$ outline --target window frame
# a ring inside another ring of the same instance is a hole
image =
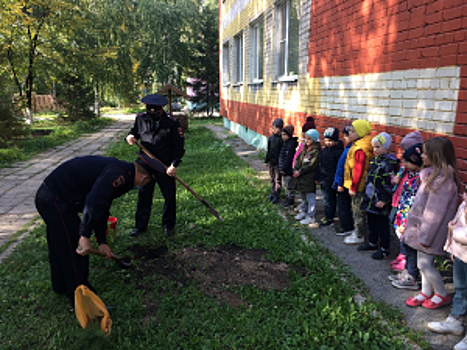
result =
[[[251,23],[249,28],[250,32],[250,63],[249,61],[250,69],[250,82],[255,83],[263,83],[264,69],[264,20],[263,16],[261,16]]]
[[[275,13],[277,17],[276,24],[276,41],[278,46],[275,60],[276,62],[276,72],[275,76],[277,81],[294,81],[298,80],[298,74],[299,56],[297,56],[296,68],[297,72],[290,72],[290,58],[289,45],[291,41],[290,36],[290,6],[296,6],[296,4],[292,3],[299,0],[284,0],[286,1],[277,2],[275,6]],[[300,17],[297,13],[297,34],[297,44],[299,40],[299,31],[298,33]],[[299,49],[297,46],[297,53]]]
[[[227,41],[223,43],[222,48],[222,84],[225,85],[230,85],[231,81],[230,66],[230,41]]]
[[[233,80],[234,84],[242,84],[244,77],[244,48],[243,31],[234,36],[234,73]]]

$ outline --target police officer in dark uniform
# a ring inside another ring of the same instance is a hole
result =
[[[136,140],[140,139],[142,145],[146,148],[156,157],[167,166],[167,170],[165,174],[158,174],[157,178],[139,191],[135,221],[135,227],[129,236],[134,236],[146,230],[148,226],[153,199],[155,182],[157,182],[165,201],[162,216],[162,225],[165,231],[165,234],[169,236],[173,234],[176,220],[176,184],[174,176],[185,152],[184,147],[184,138],[182,129],[178,120],[166,113],[163,108],[168,102],[164,96],[155,94],[145,96],[141,101],[146,105],[146,112],[139,113],[136,117],[134,125],[129,134],[127,135],[126,140],[130,145],[134,144]]]
[[[36,193],[35,204],[46,225],[47,238],[51,271],[52,287],[57,294],[65,294],[70,300],[74,307],[74,293],[76,288],[83,284],[95,292],[88,280],[89,268],[89,259],[88,254],[91,247],[90,238],[94,230],[100,251],[106,254],[107,258],[111,257],[111,250],[106,243],[107,221],[112,200],[135,188],[139,188],[152,180],[155,175],[154,161],[145,155],[140,155],[136,162],[130,163],[113,158],[97,156],[88,156],[73,158],[60,165],[48,175]],[[81,220],[78,214],[82,213]]]

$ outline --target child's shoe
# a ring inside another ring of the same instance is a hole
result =
[[[325,217],[323,217],[319,222],[319,227],[324,227],[329,226],[334,224],[333,220],[329,220]]]
[[[437,333],[446,334],[463,335],[464,331],[463,320],[455,317],[451,315],[449,315],[446,320],[441,321],[437,322],[429,322],[426,327],[431,331]]]
[[[397,281],[404,278],[408,275],[408,271],[407,270],[403,270],[403,271],[396,274],[392,274],[388,276],[388,280],[392,282],[393,281]]]
[[[305,219],[306,215],[305,213],[302,212],[298,213],[295,217],[294,215],[294,219],[299,221]]]
[[[344,239],[343,243],[347,245],[352,245],[363,244],[365,240],[365,238],[363,237],[359,237],[356,233],[355,231],[352,231],[351,235],[347,237]]]
[[[380,247],[376,252],[371,255],[372,259],[377,260],[381,260],[389,256],[390,254],[389,250],[386,249],[382,247]]]
[[[451,299],[448,293],[444,297],[438,294],[435,294],[431,299],[425,300],[422,304],[423,307],[431,309],[436,309],[442,307],[442,306],[450,304],[451,300]]]
[[[271,200],[275,197],[273,196],[275,195],[271,194],[267,197],[269,199],[267,200],[273,201]]]
[[[278,203],[279,201],[279,196],[276,196],[272,198],[271,202],[274,204]]]
[[[453,350],[467,350],[467,335],[462,341],[456,344],[453,348]]]
[[[313,224],[315,221],[315,219],[313,217],[307,216],[302,220],[301,219],[300,224],[305,225]]]
[[[403,260],[401,261],[397,264],[395,264],[391,266],[393,270],[398,271],[403,271],[405,269],[406,265],[406,260]]]
[[[400,261],[405,260],[405,256],[402,254],[400,254],[396,257],[397,258],[390,262],[391,265],[395,265],[399,263]]]
[[[339,230],[336,230],[336,235],[339,236],[347,236],[351,235],[354,231],[355,230],[345,231],[342,229]]]
[[[411,297],[406,301],[406,305],[410,307],[415,307],[420,306],[426,301],[430,300],[431,296],[428,296],[421,292],[416,296],[415,297]]]
[[[407,272],[407,274],[399,279],[392,282],[393,286],[399,289],[418,290],[420,287],[419,283],[410,275]]]

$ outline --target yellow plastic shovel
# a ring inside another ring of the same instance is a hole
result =
[[[112,321],[105,304],[96,294],[83,285],[79,285],[75,291],[75,314],[80,324],[84,329],[93,319],[101,318],[100,326],[105,335],[109,336],[111,332]]]

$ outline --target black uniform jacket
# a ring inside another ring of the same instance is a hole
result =
[[[267,163],[272,166],[277,166],[279,161],[279,156],[283,143],[282,139],[281,134],[272,134],[268,139],[268,146],[266,155],[264,163]]]
[[[168,166],[172,165],[176,167],[181,163],[181,159],[185,153],[184,146],[184,138],[182,129],[178,120],[164,112],[159,121],[154,121],[146,112],[142,112],[137,114],[133,128],[130,130],[130,134],[141,140],[142,145],[148,149],[152,154]]]
[[[297,137],[293,137],[284,142],[279,154],[279,159],[278,164],[280,172],[284,172],[284,175],[292,175],[293,173],[292,164],[296,149],[298,145]]]
[[[124,162],[117,159],[99,156],[85,156],[71,159],[60,165],[48,175],[44,181],[45,185],[60,198],[71,204],[72,208],[78,212],[82,212],[79,234],[89,238],[94,230],[99,243],[106,243],[106,236],[107,221],[111,204],[114,199],[126,193],[134,187],[135,168],[133,163]]]

